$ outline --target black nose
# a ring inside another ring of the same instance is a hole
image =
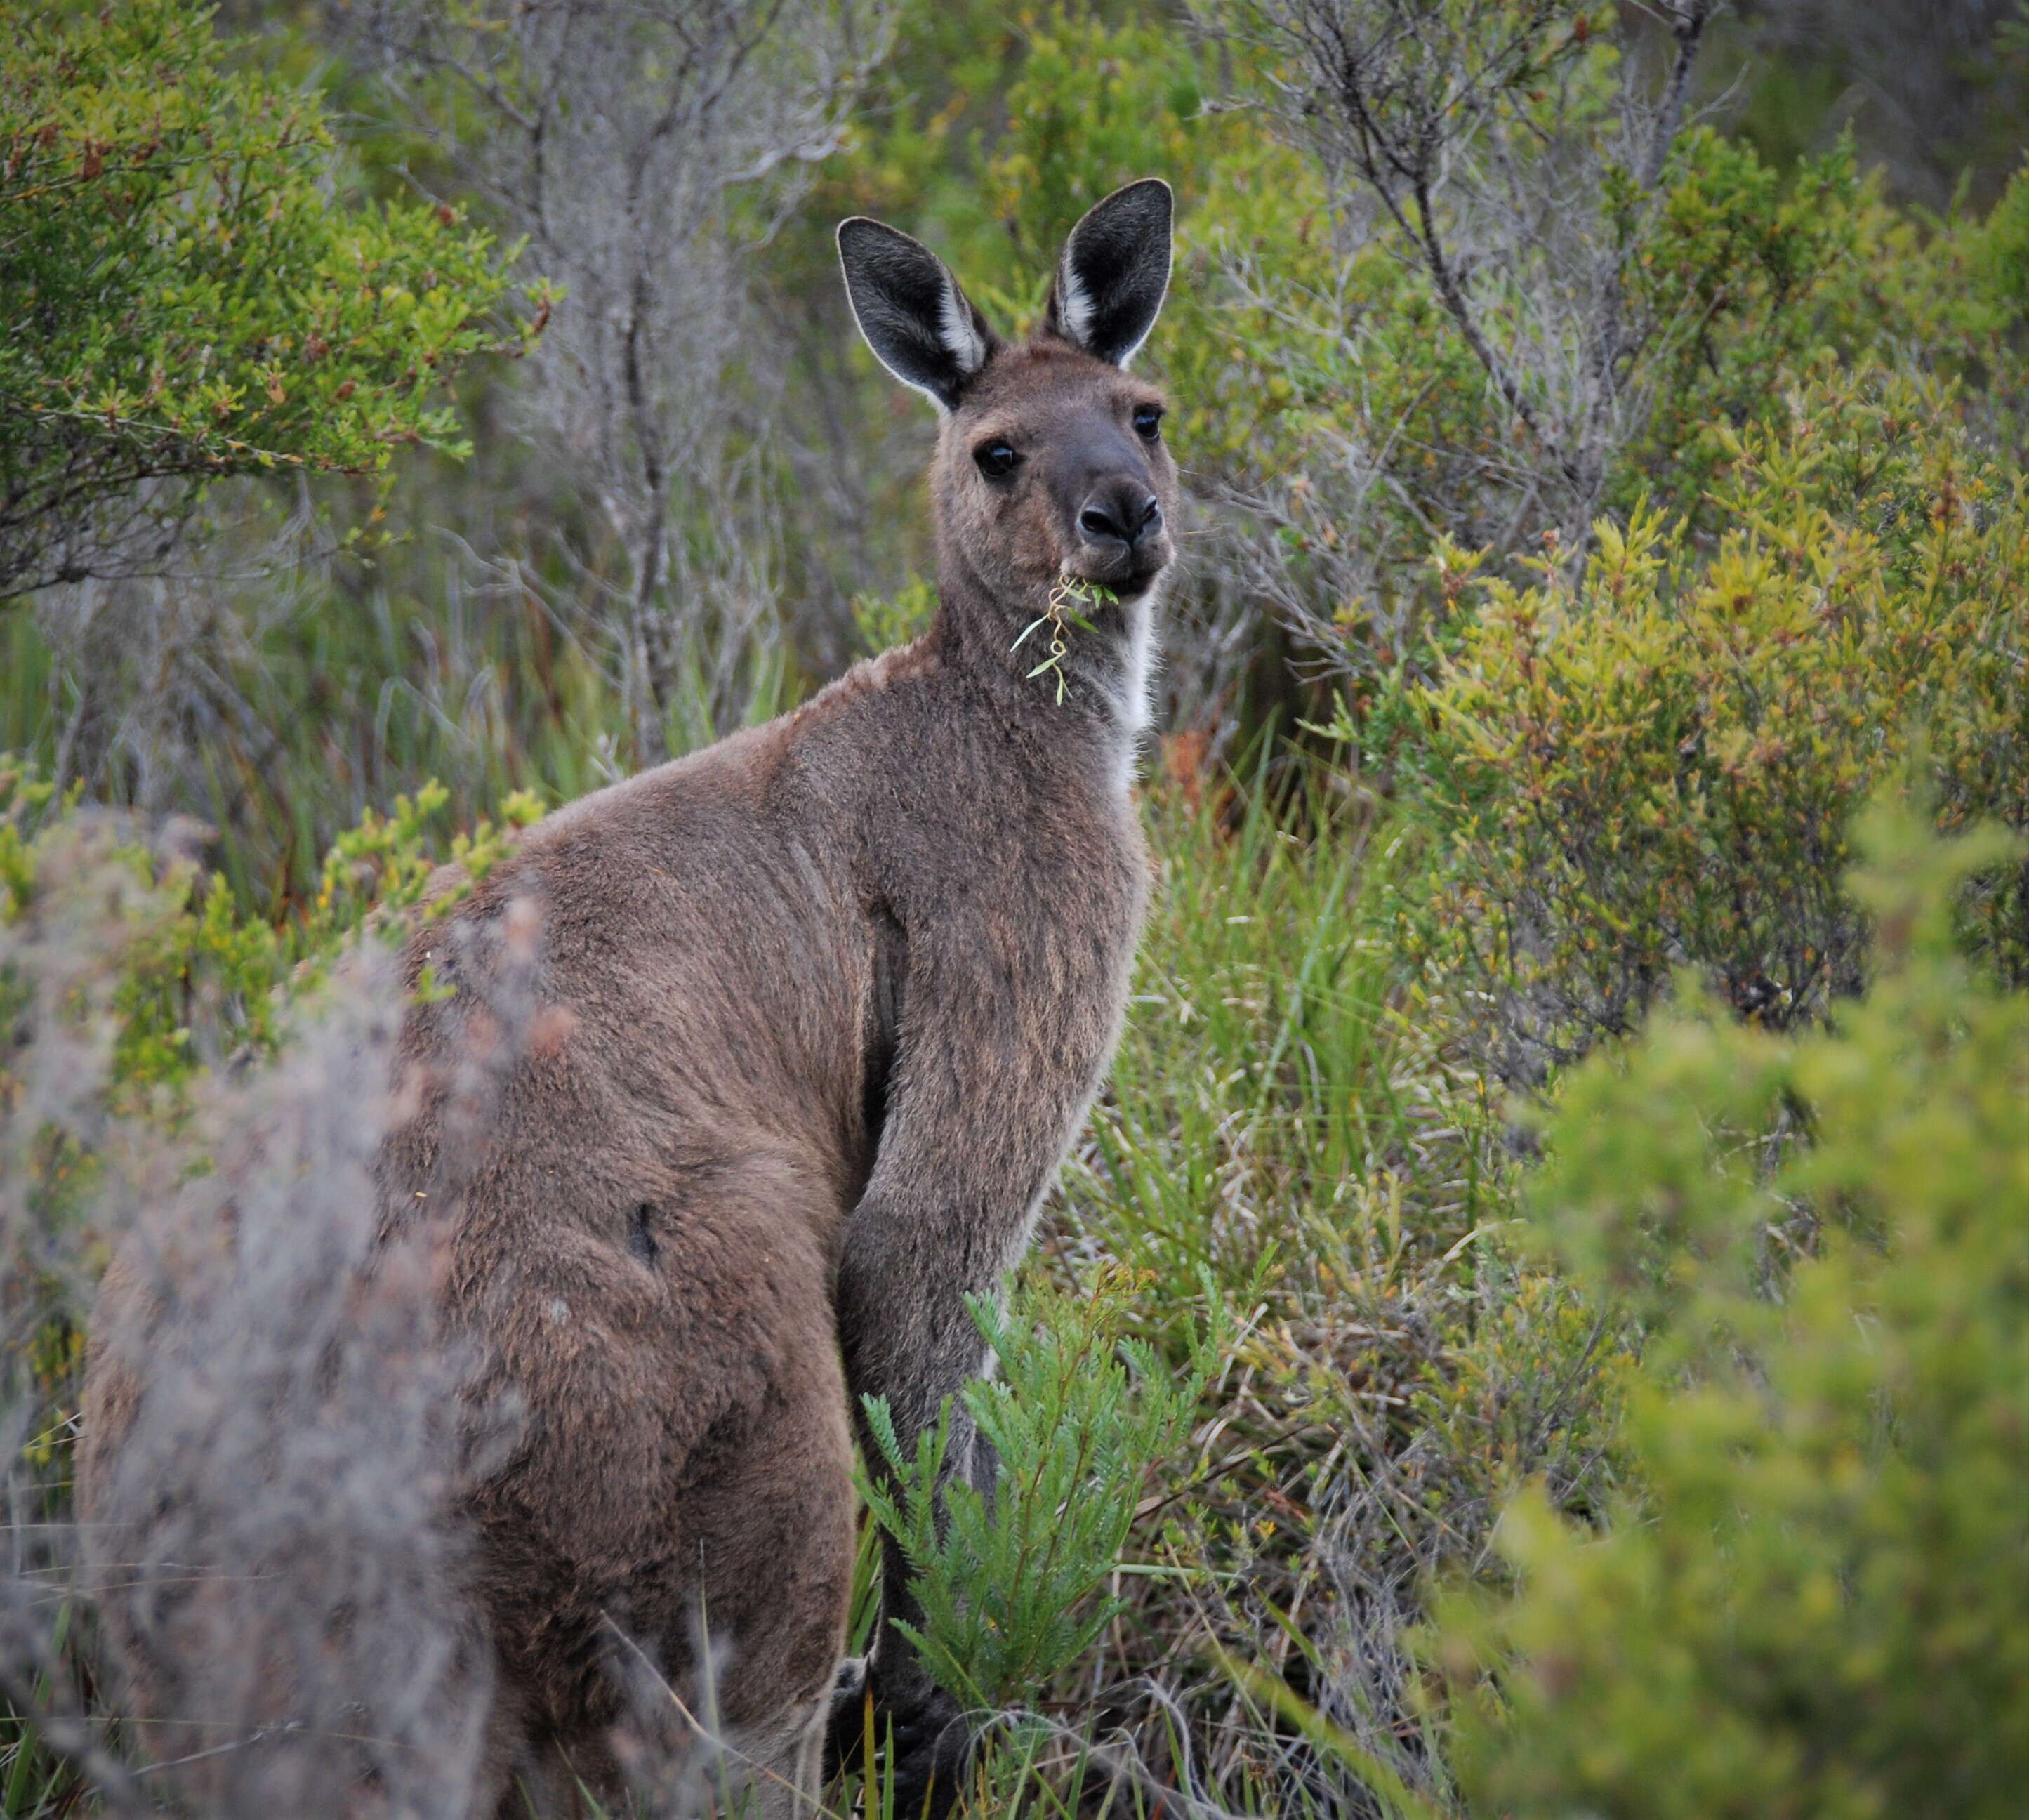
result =
[[[1081,533],[1089,542],[1118,541],[1132,548],[1140,538],[1162,524],[1161,508],[1155,497],[1137,483],[1120,483],[1095,489],[1081,509],[1078,521]]]

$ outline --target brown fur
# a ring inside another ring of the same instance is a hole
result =
[[[1132,428],[1152,389],[1052,333],[991,351],[942,427],[932,472],[941,609],[924,638],[861,665],[794,714],[586,798],[553,815],[406,953],[412,982],[426,965],[457,993],[411,1012],[400,1046],[421,1098],[384,1154],[384,1204],[391,1229],[417,1218],[442,1167],[451,1075],[497,985],[503,911],[529,901],[542,919],[535,989],[551,1037],[524,1049],[501,1084],[494,1142],[473,1161],[451,1239],[446,1307],[485,1351],[481,1400],[503,1392],[519,1406],[517,1439],[473,1495],[481,1599],[500,1686],[488,1800],[517,1773],[546,1786],[564,1764],[603,1789],[618,1775],[607,1740],[622,1707],[610,1668],[623,1630],[695,1710],[704,1697],[702,1637],[720,1661],[714,1696],[726,1732],[783,1781],[759,1784],[763,1811],[785,1811],[781,1786],[813,1794],[817,1744],[841,1651],[852,1558],[850,1420],[862,1394],[889,1398],[905,1447],[984,1361],[963,1296],[993,1292],[1016,1257],[1117,1041],[1150,870],[1126,782],[1137,729],[1132,648],[1170,546],[1159,526],[1127,566],[1080,537],[1078,511],[1090,489],[1129,471],[1175,518],[1175,469]],[[1133,594],[1074,634],[1066,700],[1012,645],[1064,570],[1103,574]],[[877,1699],[946,1780],[955,1759],[935,1735],[951,1714],[886,1627],[870,1669]],[[999,436],[1026,451],[1012,485],[983,475],[975,451]],[[132,1391],[104,1379],[91,1391],[92,1425],[114,1423]],[[891,1572],[889,1612],[908,1610],[907,1587]]]

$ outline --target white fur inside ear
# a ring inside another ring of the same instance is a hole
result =
[[[942,343],[963,373],[976,373],[985,364],[987,349],[974,322],[970,309],[948,273],[945,274],[941,293],[939,328]]]
[[[1081,347],[1088,347],[1093,310],[1092,295],[1078,275],[1073,263],[1074,247],[1066,247],[1059,276],[1059,301],[1063,327],[1069,340]]]

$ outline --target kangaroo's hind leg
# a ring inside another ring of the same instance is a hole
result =
[[[768,1820],[805,1820],[820,1811],[823,1733],[843,1650],[855,1554],[850,1431],[826,1256],[814,1240],[829,1210],[810,1205],[807,1174],[748,1157],[737,1181],[720,1181],[718,1217],[750,1238],[740,1324],[718,1345],[671,1352],[669,1381],[695,1384],[704,1369],[714,1370],[726,1393],[718,1417],[674,1471],[658,1556],[684,1569],[679,1598],[663,1602],[644,1585],[636,1607],[647,1643],[670,1668],[706,1733],[713,1811]],[[672,1260],[708,1254],[672,1235]],[[708,1326],[707,1308],[696,1304],[695,1328]]]
[[[761,1820],[814,1820],[820,1811],[825,1736],[842,1647],[855,1547],[843,1388],[832,1354],[822,1388],[799,1410],[778,1404],[765,1427],[774,1443],[747,1473],[732,1474],[717,1488],[698,1529],[716,1529],[718,1517],[738,1523],[747,1533],[740,1547],[721,1532],[707,1576],[707,1637],[694,1660],[714,1678],[707,1724],[714,1735],[715,1811]]]
[[[722,1762],[727,1773],[715,1779],[714,1814],[723,1814],[728,1820],[814,1820],[821,1812],[822,1746],[828,1698],[782,1717],[781,1725],[764,1733],[737,1728],[727,1736]]]

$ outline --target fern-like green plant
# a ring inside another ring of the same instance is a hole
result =
[[[1226,1348],[1222,1304],[1207,1283],[1211,1315],[1180,1370],[1122,1332],[1126,1302],[1141,1280],[1116,1269],[1077,1296],[1031,1290],[1007,1310],[985,1298],[970,1301],[973,1317],[999,1358],[999,1376],[964,1391],[965,1410],[1000,1457],[999,1481],[990,1501],[967,1484],[940,1484],[951,1430],[951,1413],[906,1457],[883,1399],[866,1399],[884,1471],[862,1473],[862,1491],[878,1523],[899,1541],[915,1573],[922,1625],[896,1621],[938,1682],[971,1708],[991,1709],[1020,1703],[1087,1652],[1121,1606],[1103,1590],[1122,1565],[1149,1465],[1177,1444]]]

